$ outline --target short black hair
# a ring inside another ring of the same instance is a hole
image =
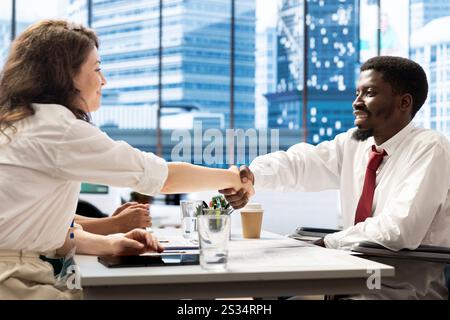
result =
[[[360,66],[360,71],[373,70],[381,73],[384,81],[390,84],[395,92],[400,94],[409,93],[413,97],[412,118],[415,116],[426,100],[428,92],[428,84],[425,72],[419,64],[409,59],[392,56],[377,56],[368,60]]]

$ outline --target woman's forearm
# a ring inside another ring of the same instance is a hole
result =
[[[156,252],[161,252],[165,250],[158,242],[156,237],[152,234],[142,229],[133,229],[125,234],[121,233],[113,234],[106,236],[93,234],[85,231],[80,228],[76,228],[73,232],[75,237],[69,237],[70,230],[63,246],[55,252],[61,256],[65,255],[75,247],[78,254],[99,255],[138,255],[149,251]]]
[[[242,185],[239,176],[239,174],[230,170],[210,168],[184,163],[173,162],[168,164],[168,177],[161,191],[163,193],[181,193],[196,192],[210,190],[216,190],[230,188],[240,189]]]
[[[119,232],[117,224],[114,220],[114,217],[96,218],[87,218],[76,215],[75,222],[81,225],[86,232],[97,234],[106,235]]]
[[[112,238],[114,235],[110,236],[106,236],[94,234],[85,231],[80,229],[74,231],[74,240],[76,247],[76,252],[80,254],[103,255],[111,255],[114,253],[113,248]]]

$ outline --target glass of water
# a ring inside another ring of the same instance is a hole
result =
[[[218,271],[222,271],[227,268],[228,258],[228,247],[230,236],[230,228],[231,224],[229,215],[215,215],[206,214],[197,216],[198,224],[199,243],[200,251],[200,264],[204,269]]]
[[[181,217],[183,237],[194,240],[198,240],[197,225],[197,217],[196,219],[197,210],[201,210],[202,206],[202,200],[181,200],[180,203]]]

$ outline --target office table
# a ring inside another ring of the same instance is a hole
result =
[[[267,232],[263,232],[260,240],[244,240],[240,234],[232,234],[230,245],[229,268],[224,272],[205,271],[199,265],[188,266],[118,268],[108,268],[99,263],[96,256],[77,255],[75,259],[81,271],[81,283],[83,287],[85,299],[205,299],[235,297],[268,297],[325,294],[350,294],[368,292],[367,280],[375,271],[382,277],[394,276],[394,267],[353,256],[346,252],[314,246]],[[180,233],[180,229],[164,229],[154,231],[160,237]]]

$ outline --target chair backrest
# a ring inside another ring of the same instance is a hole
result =
[[[76,214],[88,217],[95,218],[100,218],[107,217],[107,215],[101,212],[97,207],[86,201],[80,199],[79,201],[78,199],[78,206],[77,204]]]
[[[450,264],[447,264],[445,268],[445,271],[444,271],[446,279],[446,282],[449,293],[449,301],[450,299]]]

